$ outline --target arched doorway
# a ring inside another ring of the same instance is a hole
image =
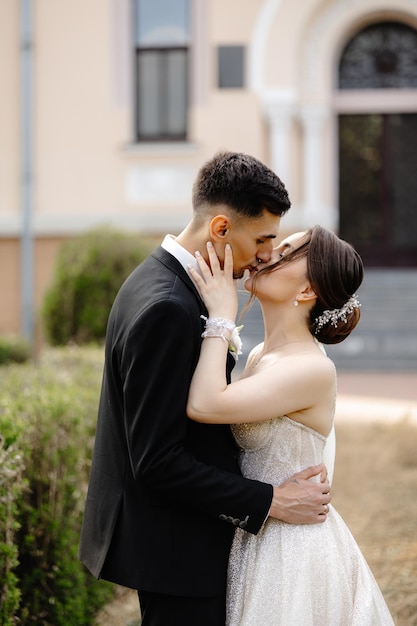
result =
[[[368,266],[385,267],[417,266],[417,31],[402,23],[390,21],[369,25],[359,31],[348,43],[341,54],[338,71],[338,92],[336,97],[338,116],[339,150],[339,231],[341,236],[354,244]]]

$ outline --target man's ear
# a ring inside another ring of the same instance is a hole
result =
[[[210,236],[213,241],[224,241],[224,239],[227,235],[230,229],[230,221],[228,217],[224,215],[217,215],[211,219],[209,228]]]
[[[308,285],[301,291],[299,293],[297,296],[297,300],[301,302],[307,302],[313,300],[315,300],[317,297],[315,293],[310,284],[306,284]]]

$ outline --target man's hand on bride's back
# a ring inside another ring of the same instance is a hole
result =
[[[270,516],[285,522],[293,524],[310,524],[323,522],[326,520],[329,509],[329,504],[331,500],[330,493],[330,485],[327,478],[327,471],[324,465],[320,465],[307,468],[293,475],[282,484],[278,486],[274,486],[273,497],[270,512]],[[309,480],[315,476],[319,476],[319,481]]]

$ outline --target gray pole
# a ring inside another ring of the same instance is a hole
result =
[[[22,187],[21,191],[22,205],[21,261],[21,295],[22,317],[22,333],[32,346],[33,342],[33,253],[32,226],[33,183],[32,174],[33,170],[32,155],[32,55],[33,50],[32,33],[32,5],[31,0],[21,0],[20,7],[21,68],[21,131]]]

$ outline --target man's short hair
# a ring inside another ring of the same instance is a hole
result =
[[[221,204],[226,205],[235,211],[243,217],[259,217],[264,209],[275,215],[282,216],[289,210],[291,203],[285,186],[276,174],[259,160],[247,154],[230,152],[220,152],[207,162],[200,169],[193,187],[193,209],[197,214],[208,207]]]

